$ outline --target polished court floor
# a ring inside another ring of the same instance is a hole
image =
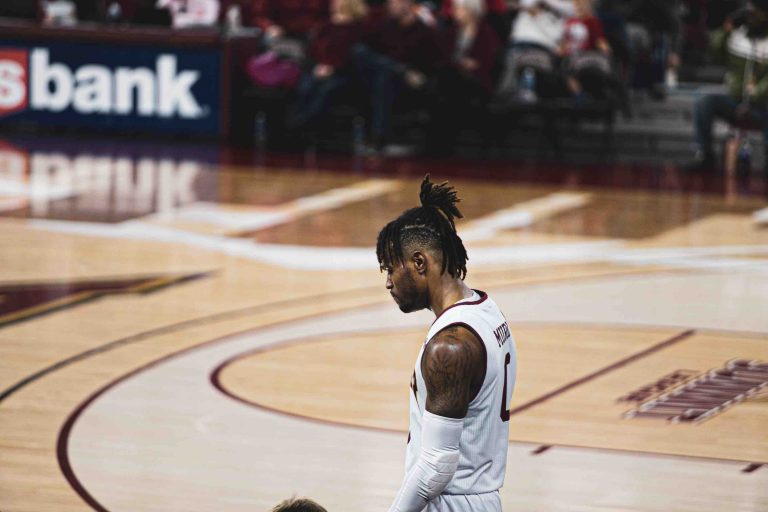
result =
[[[768,204],[760,178],[746,184],[725,177],[691,178],[673,168],[631,169],[548,166],[495,162],[295,160],[185,148],[145,149],[95,141],[87,150],[43,141],[35,145],[0,141],[0,511],[264,511],[290,495],[311,496],[334,512],[387,510],[402,477],[407,426],[407,399],[413,362],[431,320],[429,312],[401,315],[386,292],[373,249],[378,228],[417,201],[417,185],[424,172],[450,180],[459,191],[466,218],[457,225],[470,254],[468,285],[488,292],[505,311],[518,346],[518,380],[512,400],[507,478],[501,493],[505,511],[751,511],[768,511]]]

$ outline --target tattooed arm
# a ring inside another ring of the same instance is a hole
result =
[[[465,418],[469,404],[479,391],[485,376],[486,362],[484,347],[479,339],[465,327],[454,325],[444,329],[432,338],[425,349],[421,364],[421,368],[427,391],[426,410],[436,415],[451,418]]]
[[[420,512],[428,502],[441,494],[453,477],[459,463],[459,447],[463,424],[469,404],[479,391],[485,376],[486,362],[484,347],[479,339],[466,328],[456,325],[443,330],[430,340],[422,357],[421,368],[427,391],[426,409],[422,417],[420,454],[411,471],[407,475],[389,512]]]

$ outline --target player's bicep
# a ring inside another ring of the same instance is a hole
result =
[[[451,418],[462,418],[466,416],[469,404],[476,394],[485,372],[485,357],[482,344],[473,333],[461,326],[451,326],[441,331],[428,343],[423,356],[421,366],[427,390],[426,410],[435,415]]]

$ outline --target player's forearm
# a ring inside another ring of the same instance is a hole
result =
[[[422,421],[422,447],[417,461],[406,477],[391,507],[389,512],[420,512],[429,501],[440,495],[452,479],[457,469],[460,455],[459,450],[460,439],[463,426],[463,419],[448,418],[425,412]]]

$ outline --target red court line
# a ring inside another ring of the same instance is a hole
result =
[[[666,348],[692,336],[696,331],[692,329],[683,332],[667,340],[652,346],[645,350],[613,363],[607,367],[603,368],[565,385],[537,398],[515,408],[510,411],[510,416],[523,412],[528,409],[547,401],[563,393],[622,367],[634,362],[651,354]]]

